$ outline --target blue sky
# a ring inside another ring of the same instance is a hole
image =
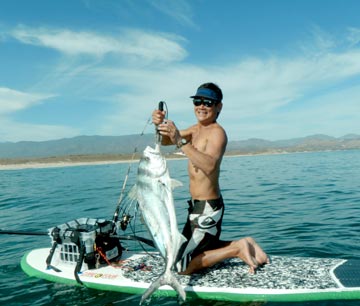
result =
[[[251,138],[274,140],[321,134],[339,137],[349,133],[360,133],[360,1],[342,0],[248,0],[173,0],[98,0],[27,1],[13,0],[0,0],[0,141],[39,141],[85,135],[124,135],[141,133],[152,111],[161,99],[167,102],[170,119],[174,120],[179,128],[185,128],[196,122],[190,97],[201,83],[211,81],[217,83],[224,91],[224,106],[218,121],[227,131],[230,140],[241,140]],[[151,133],[155,130],[150,125],[145,132]]]

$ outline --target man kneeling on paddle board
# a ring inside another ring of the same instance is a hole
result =
[[[227,146],[227,136],[225,130],[216,121],[223,106],[222,101],[223,96],[220,88],[215,83],[205,83],[198,88],[196,94],[192,96],[197,123],[184,130],[178,130],[173,121],[165,119],[165,111],[155,110],[152,115],[152,122],[157,125],[158,130],[162,137],[162,145],[177,145],[188,158],[188,171],[190,182],[190,188],[191,200],[189,200],[189,214],[183,232],[188,241],[179,252],[179,260],[176,267],[180,274],[191,274],[229,258],[239,258],[249,265],[249,273],[254,273],[257,267],[270,262],[269,258],[252,237],[248,237],[233,241],[220,241],[221,226],[224,209],[224,205],[219,184],[220,165]]]

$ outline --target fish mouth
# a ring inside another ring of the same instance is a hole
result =
[[[167,170],[166,162],[164,157],[162,155],[160,149],[160,147],[157,143],[154,148],[150,146],[147,146],[143,152],[142,156],[140,160],[138,171],[138,173],[142,173],[148,177],[157,177],[163,175]]]
[[[157,145],[156,143],[155,148],[150,147],[152,146],[147,146],[144,151],[143,154],[144,157],[148,157],[161,155],[160,154],[160,148],[158,144]]]

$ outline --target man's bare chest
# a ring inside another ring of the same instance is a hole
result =
[[[193,134],[192,141],[192,145],[198,150],[202,152],[206,152],[207,147],[209,142],[209,137],[203,133],[202,134],[198,133],[194,135]]]

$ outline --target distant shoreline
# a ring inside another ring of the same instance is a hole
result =
[[[130,155],[112,156],[107,156],[87,155],[75,156],[53,157],[46,158],[26,159],[0,159],[0,170],[18,170],[27,169],[50,168],[85,166],[130,163],[138,162],[140,158],[139,154],[133,156],[129,154]],[[250,156],[257,155],[280,154],[284,154],[282,153],[269,152],[265,153],[236,153],[230,152],[225,155],[225,157]],[[180,153],[173,153],[171,154],[166,154],[166,159],[171,160],[184,159],[188,158]]]
[[[126,163],[139,160],[142,152],[137,148],[144,148],[153,142],[154,134],[145,134],[143,135],[111,136],[82,136],[66,139],[38,142],[0,143],[0,170],[10,170],[36,168],[63,167],[91,165]],[[271,141],[256,138],[238,141],[229,141],[225,155],[226,157],[233,156],[250,156],[317,152],[347,150],[360,150],[360,135],[354,134],[348,134],[342,137],[337,138],[320,134],[316,134],[310,136],[285,140]],[[174,152],[172,147],[164,148],[163,153],[167,159],[182,158],[187,158],[184,156],[180,156],[178,152]],[[137,145],[132,152],[130,149],[134,147],[134,141]],[[31,157],[22,157],[26,155]]]
[[[54,157],[30,159],[0,159],[0,170],[17,170],[28,169],[49,168],[72,167],[81,166],[104,165],[127,163],[133,163],[138,162],[140,158],[139,154],[134,155],[128,154],[130,155],[122,155],[118,156],[114,155],[84,155],[74,156]],[[276,151],[267,151],[263,152],[229,152],[224,155],[226,157],[256,156],[263,155],[274,155],[300,153],[308,153],[308,151],[298,152]],[[186,159],[186,157],[180,153],[174,153],[170,154],[166,154],[166,159],[171,160],[182,159]],[[309,152],[315,152],[314,150]]]
[[[68,167],[84,166],[101,165],[114,164],[127,163],[131,163],[138,162],[140,158],[140,154],[133,155],[130,154],[126,155],[87,155],[56,157],[43,158],[29,159],[0,159],[0,170],[13,170],[30,169],[45,168]],[[167,157],[168,159],[185,158],[177,154],[171,154]]]
[[[0,164],[0,171],[5,170],[17,170],[28,169],[49,168],[74,167],[76,166],[101,165],[111,164],[126,163],[134,162],[135,161],[127,160],[129,161],[123,160],[125,161],[112,161],[82,162],[54,162],[50,163],[38,162],[18,163],[14,164]]]

